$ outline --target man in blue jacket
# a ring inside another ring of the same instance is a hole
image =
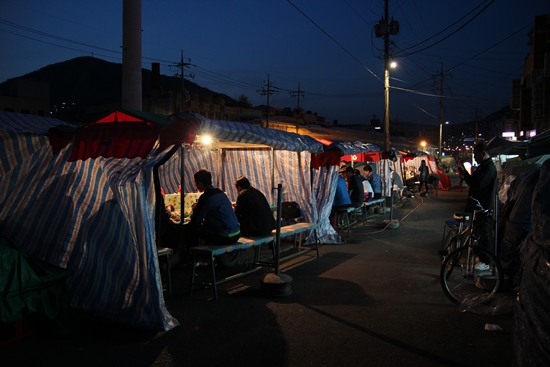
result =
[[[363,168],[366,175],[367,175],[367,179],[370,183],[374,192],[374,196],[373,199],[378,199],[382,197],[381,190],[382,190],[380,177],[378,174],[374,173],[371,166],[367,164]]]

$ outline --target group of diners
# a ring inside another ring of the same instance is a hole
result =
[[[336,189],[330,220],[333,227],[336,228],[341,221],[340,214],[342,209],[346,209],[351,207],[360,208],[364,203],[374,199],[378,199],[382,197],[382,188],[380,176],[374,172],[371,166],[367,164],[363,168],[365,176],[361,175],[360,170],[344,164],[341,166]]]
[[[172,246],[177,243],[181,243],[183,237],[183,248],[181,252],[188,262],[189,256],[188,248],[202,244],[229,245],[237,242],[241,236],[262,236],[269,235],[275,227],[275,220],[270,206],[265,196],[262,192],[251,186],[250,182],[247,177],[241,176],[236,180],[235,185],[238,195],[236,202],[232,203],[223,191],[213,186],[211,172],[205,169],[201,169],[194,174],[194,181],[197,191],[202,193],[196,203],[192,205],[192,212],[188,222],[183,225],[177,225],[170,222],[168,218],[168,212],[164,210],[161,216],[161,240],[165,245]]]

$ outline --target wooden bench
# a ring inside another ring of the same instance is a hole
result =
[[[274,266],[274,263],[260,262],[260,246],[274,241],[276,236],[276,230],[273,230],[271,235],[254,237],[241,237],[236,243],[229,245],[204,245],[193,247],[188,250],[193,254],[193,270],[191,280],[191,294],[195,285],[199,284],[213,287],[214,299],[217,300],[217,285],[221,284],[226,282],[260,270],[262,265],[267,265]],[[217,280],[215,269],[215,257],[238,250],[243,250],[255,247],[254,261],[253,268],[237,274],[232,275],[222,279]],[[301,243],[303,236],[306,231],[313,230],[314,234],[317,253],[317,257],[320,257],[319,246],[319,242],[317,238],[316,230],[318,227],[318,223],[306,223],[300,222],[286,226],[280,228],[280,237],[284,237],[299,234],[299,243]],[[196,281],[196,270],[197,260],[199,256],[209,259],[212,279],[212,281]],[[298,242],[295,240],[295,248]]]

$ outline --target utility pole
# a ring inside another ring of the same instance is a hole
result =
[[[298,90],[296,91],[290,91],[289,93],[292,98],[297,97],[297,106],[295,112],[296,110],[296,133],[300,132],[299,131],[299,118],[303,116],[303,112],[300,105],[300,97],[304,97],[305,92],[300,90],[300,81],[298,84]]]
[[[384,149],[387,153],[390,149],[391,144],[390,139],[390,122],[389,91],[390,86],[389,83],[389,65],[390,60],[389,57],[389,33],[387,29],[384,38],[384,92],[385,108],[384,112],[385,134],[385,140]],[[387,24],[388,22],[389,15],[388,4],[388,0],[385,0],[385,18]]]
[[[451,75],[449,74],[445,74],[443,71],[443,61],[441,64],[441,70],[439,74],[433,75],[436,77],[440,77],[440,82],[439,89],[440,93],[439,106],[439,152],[438,157],[441,158],[442,152],[442,142],[443,120],[443,101],[444,83],[444,79],[446,75]]]
[[[478,108],[476,104],[475,117],[475,134],[474,143],[477,144],[478,142],[478,135],[479,137],[478,128],[478,122],[479,121],[478,114],[478,110],[480,114],[481,112]]]
[[[389,35],[396,35],[399,31],[399,23],[392,18],[391,23],[389,20],[389,15],[388,0],[385,0],[384,13],[384,17],[375,27],[375,34],[377,38],[384,37],[384,117],[384,126],[385,124],[384,133],[385,137],[384,150],[389,151],[391,146],[390,137],[390,119],[389,96],[389,92],[390,86],[389,82],[390,54],[390,42]]]
[[[184,60],[183,54],[183,50],[181,50],[181,58],[179,63],[174,63],[173,66],[178,68],[180,73],[176,73],[175,76],[181,78],[181,96],[180,100],[181,106],[181,111],[177,111],[177,101],[176,104],[176,112],[183,112],[185,104],[186,100],[187,102],[187,97],[184,84],[185,81],[184,78],[185,67],[192,66],[196,66],[190,63],[185,63]],[[195,75],[193,74],[189,74],[188,76],[193,79],[194,79]],[[191,61],[190,58],[189,61]]]
[[[266,119],[266,128],[269,128],[269,124],[270,102],[270,97],[274,92],[278,92],[278,88],[274,87],[271,83],[270,80],[270,76],[268,73],[268,79],[266,84],[265,81],[261,89],[257,91],[262,95],[267,95]]]

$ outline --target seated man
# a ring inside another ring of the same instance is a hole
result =
[[[212,186],[212,177],[210,172],[204,169],[195,172],[194,179],[198,191],[203,193],[199,198],[197,203],[193,205],[193,210],[188,224],[184,225],[185,240],[188,247],[199,245],[199,239],[202,239],[207,244],[222,245],[227,245],[237,242],[240,237],[240,226],[230,201],[224,192],[219,189]]]
[[[416,186],[415,185],[416,181],[418,181],[418,177],[417,176],[415,167],[411,165],[407,171],[405,172],[406,186],[408,186],[409,189],[411,189]]]
[[[252,187],[249,181],[246,177],[242,176],[236,180],[235,186],[238,192],[239,192],[235,206],[235,213],[239,222],[242,236],[262,236],[269,235],[275,227],[275,220],[269,204],[264,194],[258,190]]]
[[[346,183],[343,177],[339,174],[338,179],[337,186],[335,194],[333,203],[332,210],[330,217],[333,228],[337,228],[337,225],[341,223],[341,219],[338,215],[338,210],[348,208],[352,206],[352,205],[347,189]]]
[[[382,197],[381,190],[382,192],[381,181],[380,177],[378,174],[374,173],[371,166],[367,164],[363,168],[366,175],[367,175],[367,179],[370,183],[374,192],[374,196],[373,199],[378,199]]]
[[[360,175],[355,175],[354,169],[351,167],[347,167],[345,171],[347,182],[348,193],[352,204],[355,208],[359,208],[363,205],[364,195],[364,189]]]

